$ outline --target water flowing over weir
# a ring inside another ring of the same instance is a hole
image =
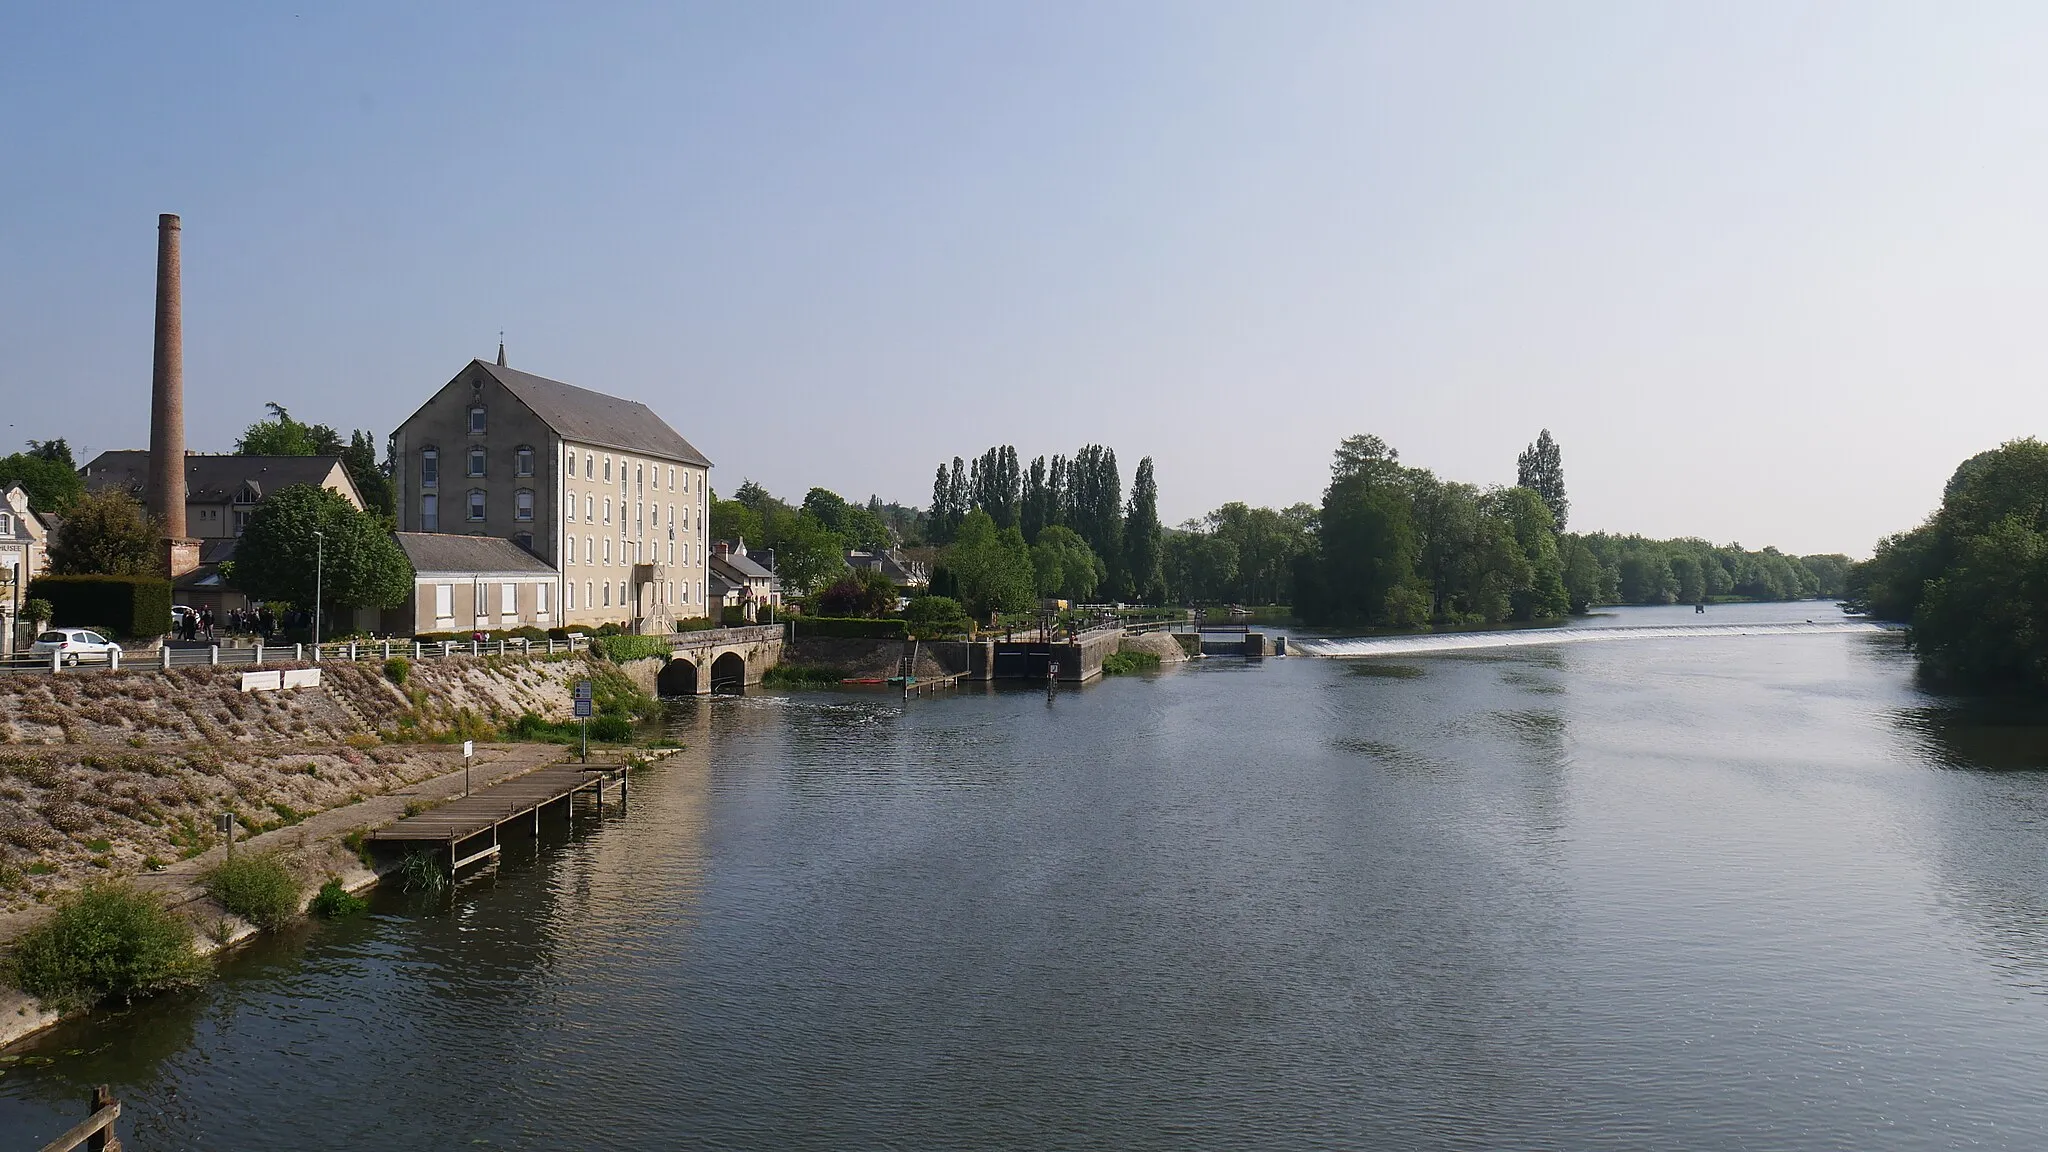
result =
[[[1337,658],[1354,658],[1592,642],[1707,637],[1805,635],[1882,632],[1890,630],[1885,624],[1855,619],[1814,622],[1679,625],[1624,627],[1587,627],[1360,638],[1292,638],[1289,649],[1303,655]]]

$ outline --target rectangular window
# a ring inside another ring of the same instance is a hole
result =
[[[486,517],[485,493],[481,490],[471,490],[468,495],[468,520],[475,522],[482,522]]]
[[[575,607],[575,597],[574,593],[575,585],[572,581],[565,584],[565,611],[573,611]]]
[[[671,564],[675,564],[675,544],[672,538],[668,543],[667,548],[667,563]]]
[[[472,604],[473,616],[478,624],[486,624],[488,620],[488,598],[487,585],[481,580],[473,581],[472,596],[473,600]]]
[[[531,521],[534,517],[534,493],[530,490],[520,490],[515,495],[515,519],[522,521]]]
[[[436,486],[438,482],[438,453],[436,449],[429,448],[422,451],[421,458],[421,480],[422,486]]]
[[[453,621],[453,584],[436,584],[434,588],[435,617],[439,620]]]
[[[605,498],[603,506],[603,517],[605,523],[610,523],[612,519],[612,501],[609,496]]]
[[[517,476],[532,476],[534,472],[534,453],[532,448],[522,446],[515,451],[515,471]]]
[[[603,563],[609,565],[611,562],[611,540],[608,536],[603,543],[602,554]]]
[[[536,586],[536,613],[538,619],[547,619],[550,610],[549,606],[550,592],[549,585],[543,583]]]
[[[668,483],[667,486],[670,491],[674,491],[676,486],[676,470],[674,466],[669,466],[667,472]]]
[[[485,430],[485,409],[481,406],[474,406],[469,409],[469,433],[474,434],[483,434]]]
[[[608,580],[603,587],[603,604],[608,608],[611,604],[611,585]]]
[[[467,455],[468,465],[467,475],[473,477],[483,477],[486,473],[487,456],[484,449],[480,447],[470,448]]]
[[[566,464],[566,473],[569,477],[573,477],[577,475],[576,464],[576,455],[574,451],[570,451],[565,454]]]
[[[431,493],[422,495],[421,511],[422,523],[422,530],[429,532],[438,531],[438,495]]]
[[[500,584],[500,610],[504,615],[517,615],[517,584],[509,582],[505,582]]]
[[[644,491],[644,465],[635,465],[635,482],[636,490],[640,491]]]
[[[565,520],[572,522],[576,519],[577,509],[577,501],[575,493],[569,492],[566,499],[565,510]]]
[[[608,482],[612,479],[612,459],[609,455],[603,458],[603,479]]]
[[[584,585],[585,589],[584,603],[586,611],[594,605],[593,594],[593,583],[587,580]]]
[[[584,562],[587,564],[594,563],[594,545],[592,537],[586,536],[584,539]]]

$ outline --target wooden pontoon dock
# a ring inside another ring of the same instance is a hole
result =
[[[497,855],[501,828],[514,822],[531,822],[532,831],[538,836],[543,810],[559,804],[560,816],[573,817],[577,795],[590,793],[601,811],[608,792],[624,801],[628,787],[625,766],[567,764],[538,769],[454,799],[370,833],[365,839],[374,851],[405,853],[428,849],[446,853],[451,872]]]

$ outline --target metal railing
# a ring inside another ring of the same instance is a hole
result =
[[[317,646],[303,644],[203,645],[166,645],[151,651],[92,654],[21,654],[0,659],[0,674],[61,674],[81,671],[212,666],[262,667],[272,665],[388,660],[400,656],[414,661],[454,656],[535,655],[587,651],[590,638],[576,633],[566,640],[427,641],[403,640],[325,642]]]

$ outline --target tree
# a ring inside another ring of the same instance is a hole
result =
[[[50,572],[61,575],[161,575],[166,559],[162,551],[163,529],[146,517],[140,504],[124,490],[108,489],[101,492],[80,494],[71,504],[49,547]]]
[[[957,582],[962,602],[977,619],[996,611],[1022,612],[1032,606],[1036,572],[1019,528],[998,529],[989,513],[976,509],[963,518],[957,539],[948,555],[947,566]]]
[[[933,594],[917,597],[904,609],[903,617],[913,634],[922,640],[967,632],[972,629],[972,623],[961,604],[951,597]]]
[[[1056,522],[1051,489],[1048,484],[1047,460],[1044,456],[1034,458],[1024,479],[1020,504],[1020,527],[1028,544],[1035,544],[1041,531],[1047,526]]]
[[[29,623],[31,632],[40,631],[43,624],[49,621],[54,613],[54,607],[49,600],[41,598],[29,598],[22,602],[20,609],[20,618]]]
[[[717,499],[714,493],[710,503],[710,537],[715,540],[730,541],[750,541],[754,547],[766,547],[763,523],[760,514],[746,504],[736,499]]]
[[[767,533],[777,561],[776,571],[785,585],[799,595],[808,595],[832,582],[846,567],[841,539],[811,512],[801,511],[791,515],[786,513],[776,518]]]
[[[1051,526],[1042,531],[1037,542],[1029,547],[1037,596],[1085,601],[1093,597],[1103,574],[1101,562],[1075,532],[1062,526]]]
[[[1123,504],[1120,477],[1114,450],[1100,445],[1086,445],[1066,464],[1065,477],[1071,510],[1061,521],[1078,533],[1104,562],[1108,595],[1118,595],[1123,591],[1126,580],[1122,551]]]
[[[1546,427],[1535,441],[1519,455],[1517,465],[1517,486],[1535,491],[1551,511],[1555,531],[1563,532],[1567,523],[1569,504],[1566,494],[1560,449]]]
[[[396,510],[395,489],[386,466],[379,465],[374,439],[368,431],[357,430],[352,433],[350,443],[340,454],[344,467],[362,499],[366,509],[395,524]]]
[[[899,596],[897,588],[887,577],[877,570],[864,568],[850,571],[840,576],[818,596],[819,615],[834,617],[860,617],[879,618],[895,612]]]
[[[1142,459],[1134,476],[1130,499],[1125,515],[1122,553],[1125,566],[1125,585],[1123,591],[1133,600],[1156,603],[1163,599],[1164,591],[1160,573],[1161,528],[1158,517],[1157,500],[1158,493],[1152,460],[1149,456]]]
[[[807,493],[802,507],[841,538],[845,548],[875,550],[888,547],[891,543],[888,529],[881,519],[865,508],[850,504],[836,493],[821,487],[814,487]]]
[[[84,491],[84,484],[71,461],[68,445],[61,439],[53,441],[28,441],[29,451],[0,458],[0,493],[14,486],[20,486],[27,495],[32,509],[40,513],[64,514]]]
[[[1296,607],[1309,619],[1336,622],[1377,623],[1386,617],[1389,594],[1414,577],[1418,548],[1411,507],[1397,453],[1374,436],[1352,436],[1339,445],[1332,467],[1333,479],[1324,496],[1318,534],[1319,571],[1311,593]],[[1396,599],[1405,609],[1411,600],[1405,596]]]
[[[249,426],[235,445],[237,455],[318,456],[341,456],[346,448],[338,433],[327,425],[308,425],[292,418],[285,408],[273,401],[265,405],[272,415],[270,419],[259,421]]]
[[[318,587],[323,614],[339,609],[392,607],[405,602],[414,585],[412,568],[379,515],[357,508],[339,494],[312,484],[295,484],[269,495],[254,509],[238,545],[231,579],[235,587],[257,601],[280,601],[311,610]]]

